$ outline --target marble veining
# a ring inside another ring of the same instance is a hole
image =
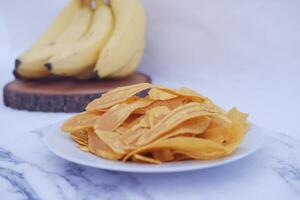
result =
[[[11,134],[7,136],[6,140],[0,140],[0,199],[22,199],[71,200],[75,199],[84,200],[102,199],[107,200],[124,200],[137,199],[148,200],[171,199],[255,199],[300,199],[300,141],[285,134],[268,131],[264,146],[256,153],[244,159],[225,166],[204,170],[181,173],[159,174],[142,174],[113,172],[85,167],[60,159],[47,150],[42,141],[44,129],[40,129],[29,133]]]

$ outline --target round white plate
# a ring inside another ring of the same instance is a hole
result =
[[[242,143],[236,151],[232,154],[227,157],[218,160],[200,161],[192,160],[194,161],[183,161],[168,163],[157,165],[150,164],[128,163],[124,163],[120,161],[114,161],[103,159],[92,154],[81,151],[77,146],[77,144],[70,139],[69,135],[60,131],[60,124],[56,124],[51,126],[45,130],[44,141],[49,150],[58,156],[66,160],[79,164],[91,167],[108,170],[128,172],[147,173],[159,173],[178,172],[204,169],[224,165],[229,163],[243,158],[253,153],[262,146],[264,138],[262,130],[258,126],[253,125],[246,135]]]

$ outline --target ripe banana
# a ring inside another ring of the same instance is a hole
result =
[[[91,0],[83,0],[83,4],[81,8],[75,15],[65,29],[59,36],[56,40],[57,45],[56,50],[58,50],[61,48],[65,48],[65,46],[72,44],[76,42],[82,37],[84,36],[89,29],[90,25],[91,25],[92,19],[94,13],[92,8],[91,5]]]
[[[124,78],[132,74],[136,69],[140,63],[143,56],[145,43],[144,41],[143,45],[135,54],[131,59],[129,63],[128,63],[123,67],[119,70],[112,74],[107,78],[110,78],[115,79]],[[94,65],[92,65],[91,68],[83,72],[76,76],[75,77],[76,79],[83,80],[87,80],[95,78]]]
[[[96,65],[95,70],[100,78],[105,78],[121,69],[125,64],[130,62],[130,60],[144,41],[146,25],[145,14],[142,6],[140,0],[110,0],[110,4],[115,17],[115,26],[111,37],[100,53],[100,56],[98,60]]]
[[[94,70],[94,65],[90,66],[90,68],[86,70],[75,76],[73,77],[79,80],[89,80],[95,78],[96,78],[96,76]]]
[[[119,70],[108,76],[111,78],[115,78],[115,79],[119,78],[123,78],[128,76],[134,72],[140,63],[142,59],[144,51],[145,46],[145,42],[144,40],[142,44],[135,54],[131,59],[129,63],[127,64]]]
[[[71,76],[77,75],[83,72],[89,71],[93,65],[94,66],[98,58],[99,53],[108,40],[110,36],[113,29],[114,24],[113,15],[110,8],[101,1],[103,0],[96,0],[97,5],[90,28],[86,34],[75,44],[56,52],[54,56],[50,58],[45,66],[48,68],[51,73],[56,75]],[[92,75],[92,71],[90,74]]]
[[[35,51],[44,46],[51,44],[55,39],[64,29],[79,9],[81,5],[81,0],[73,0],[68,4],[67,4],[48,28],[43,34],[31,48],[25,53],[30,53],[30,51]]]
[[[131,59],[129,63],[128,63],[119,70],[112,74],[107,78],[110,78],[117,79],[126,77],[132,74],[136,69],[139,65],[143,56],[145,45],[145,40],[135,54]],[[91,68],[83,72],[76,76],[74,77],[80,80],[87,80],[95,78],[94,65],[92,65]]]
[[[85,34],[89,27],[93,12],[90,6],[90,0],[73,0],[63,11],[58,17],[56,21],[60,20],[64,26],[58,26],[50,27],[49,31],[54,33],[54,30],[60,34],[48,41],[43,43],[43,45],[38,45],[33,48],[18,58],[16,62],[17,68],[17,72],[21,77],[28,78],[38,78],[46,76],[50,73],[48,71],[44,66],[45,62],[57,51],[62,48],[75,42]],[[71,18],[66,19],[70,12],[74,13]],[[46,35],[48,34],[46,31]]]

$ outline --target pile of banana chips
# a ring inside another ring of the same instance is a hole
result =
[[[81,150],[92,153],[105,159],[158,164],[165,162],[188,160],[205,160],[222,158],[230,154],[236,150],[250,126],[247,122],[247,114],[240,112],[234,108],[227,112],[213,103],[211,100],[187,88],[171,89],[146,83],[122,87],[110,91],[88,104],[85,111],[74,116],[62,124],[62,131],[69,133],[71,138],[78,144]],[[147,91],[147,95],[144,97],[137,96],[138,93]]]

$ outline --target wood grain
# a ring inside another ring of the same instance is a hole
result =
[[[94,99],[100,97],[104,93],[112,89],[117,87],[141,83],[147,82],[151,82],[151,78],[144,74],[137,72],[131,76],[123,79],[115,80],[99,80],[81,81],[72,79],[60,78],[55,78],[40,80],[15,80],[7,84],[4,88],[4,102],[6,106],[16,109],[33,111],[54,112],[82,112],[87,104]]]

